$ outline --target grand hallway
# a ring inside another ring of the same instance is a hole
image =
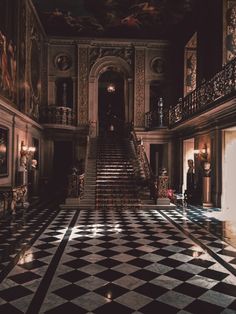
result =
[[[46,209],[41,213],[51,213],[43,224],[34,225],[35,234],[28,235],[5,262],[1,267],[0,302],[0,313],[103,313],[158,313],[190,313],[236,313],[236,248],[234,239],[225,239],[224,223],[214,218],[207,217],[208,213],[193,207],[185,212],[180,208],[176,210],[162,211],[147,208],[132,210],[87,211],[83,210],[58,210],[56,205],[52,205],[51,209]],[[28,229],[28,217],[32,209],[22,217],[17,217],[18,229],[12,222],[1,229],[1,235],[8,234],[8,245],[13,245],[19,234],[18,228]],[[20,257],[16,265],[12,268],[16,256]],[[36,222],[32,218],[31,227]],[[30,236],[34,236],[32,243]],[[231,244],[226,242],[231,240]]]
[[[42,313],[75,314],[174,314],[236,314],[236,165],[236,0],[8,0],[0,0],[0,314],[35,314]]]

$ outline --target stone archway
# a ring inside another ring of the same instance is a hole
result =
[[[99,78],[105,71],[112,70],[118,72],[122,74],[124,79],[124,88],[125,100],[124,98],[125,106],[125,122],[127,123],[133,121],[134,115],[133,90],[133,74],[130,65],[126,61],[119,57],[113,56],[105,56],[105,57],[98,59],[96,63],[92,67],[89,76],[89,92],[88,90],[89,98],[89,120],[92,125],[94,129],[92,133],[96,136],[99,132],[98,119],[98,84]]]

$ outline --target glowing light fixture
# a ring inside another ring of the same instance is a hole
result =
[[[113,83],[109,83],[107,86],[107,92],[110,93],[114,93],[116,90],[115,85]]]

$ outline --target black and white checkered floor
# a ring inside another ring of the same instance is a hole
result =
[[[114,210],[108,211],[59,211],[56,216],[28,250],[24,253],[15,267],[8,273],[0,284],[0,313],[8,314],[23,313],[87,313],[104,314],[149,313],[154,314],[183,313],[236,313],[236,249],[212,232],[207,231],[204,225],[199,224],[204,216],[196,208],[193,222],[194,207],[187,216],[180,210],[162,211],[141,209],[118,211]]]

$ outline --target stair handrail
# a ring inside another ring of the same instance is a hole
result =
[[[93,131],[92,128],[93,126],[91,122],[90,122],[88,126],[88,134],[86,140],[86,150],[85,159],[83,175],[83,181],[82,192],[81,199],[84,195],[84,188],[85,178],[87,171],[88,163],[90,148],[90,143]]]
[[[88,134],[86,140],[86,149],[84,165],[78,164],[72,167],[72,173],[68,175],[67,197],[78,198],[83,198],[84,194],[84,190],[85,176],[87,168],[89,152],[90,148],[90,144],[91,128],[89,123],[88,130]]]
[[[135,148],[135,152],[142,169],[143,169],[146,183],[148,184],[150,191],[150,197],[155,199],[156,201],[158,191],[157,188],[157,182],[156,177],[153,172],[148,159],[146,153],[143,143],[142,138],[139,139],[134,129],[133,128],[130,134]]]

